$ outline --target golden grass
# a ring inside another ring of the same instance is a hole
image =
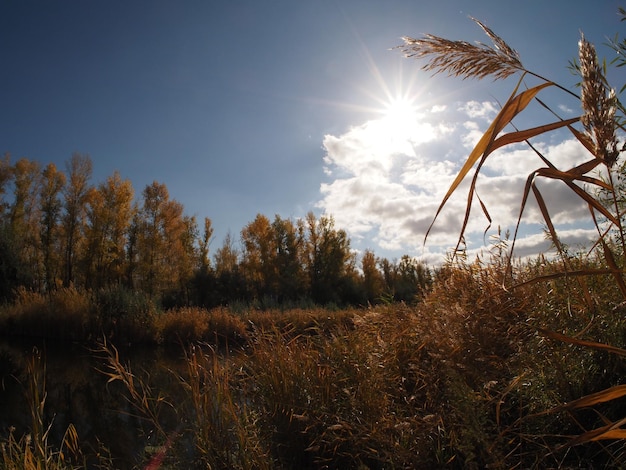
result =
[[[195,307],[186,307],[167,311],[156,316],[155,327],[158,343],[187,344],[198,342],[204,342],[224,345],[229,344],[233,346],[240,345],[244,342],[247,336],[247,326],[240,316],[232,315],[226,308],[219,308],[208,310]]]
[[[614,165],[619,155],[618,144],[616,133],[618,127],[615,115],[618,103],[615,90],[611,89],[598,62],[595,47],[585,39],[583,34],[579,43],[579,50],[580,72],[582,77],[581,86],[581,102],[584,113],[581,120],[587,134],[593,141],[595,154],[602,159],[609,168]]]
[[[72,287],[52,291],[47,295],[31,291],[24,288],[18,289],[14,304],[3,307],[0,319],[6,332],[17,335],[35,336],[59,339],[81,340],[85,338],[89,319],[92,309],[91,300],[87,294]]]

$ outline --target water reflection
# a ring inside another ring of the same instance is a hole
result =
[[[132,468],[145,460],[145,451],[152,429],[151,424],[138,415],[137,411],[126,398],[127,394],[122,384],[118,382],[107,383],[107,379],[100,371],[104,366],[104,359],[81,345],[49,341],[19,341],[11,339],[0,339],[0,435],[5,438],[10,426],[15,427],[17,437],[29,432],[31,425],[30,407],[27,398],[29,379],[27,372],[27,362],[35,350],[39,352],[45,364],[45,386],[47,393],[44,411],[44,426],[51,424],[49,442],[57,449],[69,424],[76,426],[84,454],[96,453],[100,442],[108,448],[117,468],[123,469]],[[133,373],[139,376],[149,377],[150,384],[171,397],[176,381],[174,371],[183,367],[182,348],[171,350],[160,348],[133,348],[119,352],[123,363],[130,361]]]

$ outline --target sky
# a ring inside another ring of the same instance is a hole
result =
[[[403,36],[420,37],[428,32],[448,39],[489,42],[470,16],[483,22],[518,51],[525,67],[575,91],[576,78],[566,67],[576,55],[581,30],[603,56],[610,53],[602,44],[616,33],[625,36],[616,0],[528,0],[523,2],[503,0],[321,0],[311,1],[263,0],[201,1],[147,0],[0,1],[0,153],[9,152],[13,161],[23,157],[64,168],[73,153],[89,154],[94,164],[93,184],[102,182],[116,170],[133,184],[137,197],[153,180],[166,184],[171,197],[184,205],[186,214],[211,218],[216,232],[211,246],[214,253],[229,232],[236,241],[242,228],[259,214],[297,219],[309,213],[333,215],[337,228],[345,229],[356,252],[368,249],[392,260],[406,254],[436,265],[457,242],[466,200],[465,192],[449,200],[424,244],[424,237],[445,192],[479,137],[513,89],[517,81],[463,80],[420,70],[421,62],[405,58],[398,49]],[[521,192],[528,173],[541,165],[521,144],[494,155],[478,182],[478,190],[493,219],[490,233],[483,235],[488,223],[479,211],[473,211],[468,228],[468,250],[479,250],[497,228],[512,229],[518,217]],[[589,227],[585,210],[562,186],[546,184],[544,188],[554,219],[568,243],[575,245],[589,239]],[[539,138],[535,145],[564,167],[589,158],[564,132]],[[529,205],[515,253],[521,256],[533,255],[546,248],[538,211]],[[545,99],[565,117],[579,114],[578,101],[564,93],[546,92]],[[551,122],[547,113],[531,108],[516,121],[521,128]],[[618,88],[626,81],[626,76],[615,75]]]

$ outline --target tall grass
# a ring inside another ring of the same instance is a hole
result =
[[[350,312],[351,322],[337,322],[322,327],[285,325],[252,329],[245,349],[225,356],[207,344],[197,344],[186,354],[186,368],[176,373],[184,399],[159,398],[162,402],[175,403],[178,426],[168,429],[159,423],[162,444],[170,441],[168,465],[210,465],[214,468],[426,468],[448,467],[473,468],[504,464],[509,450],[507,440],[501,437],[494,409],[495,396],[510,383],[517,365],[518,346],[528,333],[520,328],[512,330],[525,303],[523,297],[501,298],[498,274],[479,275],[476,266],[451,267],[446,283],[419,307],[392,305]],[[116,364],[117,380],[123,380],[127,387],[155,391],[155,386],[138,386],[121,371],[118,357],[113,353],[109,360]],[[491,321],[503,332],[509,332],[506,349],[500,336],[480,331],[481,323]],[[481,300],[481,309],[477,311],[475,295],[455,296],[455,292],[477,293],[485,287],[500,295]],[[142,408],[153,405],[142,391],[128,393]],[[501,412],[501,422],[514,422],[506,405]],[[473,313],[475,325],[468,328],[466,320]],[[499,309],[499,320],[493,320],[492,313]]]
[[[4,306],[0,318],[5,334],[36,336],[59,339],[80,340],[85,338],[91,305],[89,297],[75,288],[71,287],[55,290],[46,295],[21,288],[17,290],[14,303],[10,306]]]
[[[135,464],[143,468],[477,468],[501,468],[564,467],[589,464],[618,467],[624,446],[594,441],[563,447],[573,437],[619,420],[626,413],[620,400],[601,401],[594,393],[620,385],[625,372],[623,362],[610,352],[553,339],[538,329],[570,336],[581,331],[605,344],[626,339],[626,324],[614,311],[615,288],[611,276],[595,277],[594,295],[598,295],[596,311],[584,318],[585,294],[560,275],[544,283],[524,283],[537,276],[548,276],[560,269],[558,261],[545,260],[509,267],[506,251],[497,249],[473,261],[451,261],[438,272],[433,289],[418,306],[396,304],[339,312],[335,320],[329,311],[296,311],[291,319],[289,313],[248,312],[247,317],[222,311],[246,325],[246,340],[241,347],[228,349],[219,344],[196,341],[184,346],[183,363],[161,372],[141,370],[141,365],[125,362],[110,341],[103,342],[97,351],[112,394],[124,393],[131,406],[119,411],[141,419],[137,435],[146,439],[145,452]],[[23,458],[26,440],[10,435],[3,440],[9,461]],[[38,446],[58,460],[60,450],[68,463],[68,446],[54,449],[49,443]],[[516,290],[502,290],[501,281],[505,274],[521,286]],[[172,326],[177,315],[204,318],[204,311],[172,313]],[[584,258],[570,261],[581,269],[591,268],[592,260]],[[580,398],[587,396],[595,411],[590,412]],[[43,424],[30,435],[46,436]],[[113,461],[103,461],[102,468],[115,468]],[[41,403],[42,391],[31,403]],[[35,382],[44,383],[40,371]]]
[[[32,354],[26,358],[26,384],[24,384],[24,391],[30,410],[30,429],[19,438],[16,434],[16,429],[12,427],[8,430],[8,435],[0,441],[0,468],[11,470],[65,470],[83,468],[87,468],[87,457],[83,454],[76,428],[71,423],[67,428],[57,448],[50,441],[50,431],[53,423],[46,423],[44,415],[47,394],[45,361],[38,350],[34,350]],[[92,460],[92,464],[101,468],[111,468],[111,462],[105,448],[102,453]]]

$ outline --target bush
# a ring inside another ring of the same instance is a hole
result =
[[[155,342],[154,320],[157,310],[155,305],[148,295],[140,291],[134,291],[120,286],[101,290],[96,293],[94,300],[95,308],[97,315],[92,318],[91,331],[98,336],[105,335],[110,339],[120,344],[124,342]]]

